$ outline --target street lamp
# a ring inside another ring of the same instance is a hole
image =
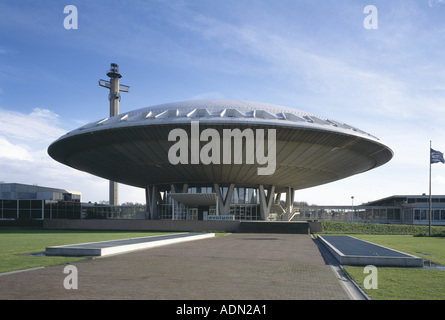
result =
[[[354,202],[354,196],[351,196],[352,206],[351,223],[352,222],[353,222],[354,207],[353,200]]]

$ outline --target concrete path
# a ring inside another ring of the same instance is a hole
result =
[[[73,263],[77,271],[78,289],[65,289],[64,281],[75,274],[63,273],[67,264],[0,276],[0,299],[96,299],[205,300],[288,300],[300,299],[305,300],[345,300],[350,299],[337,275],[333,271],[330,265],[326,263],[317,245],[309,235],[283,234],[232,234],[223,236],[170,245]]]

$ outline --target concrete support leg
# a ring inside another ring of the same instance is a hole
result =
[[[218,201],[218,209],[217,215],[225,215],[230,214],[230,208],[232,196],[234,189],[234,184],[230,184],[226,197],[224,199],[219,185],[219,184],[215,183],[214,186],[215,191]]]
[[[158,202],[160,199],[160,194],[158,191],[157,186],[147,186],[145,189],[146,201],[148,216],[147,218],[152,220],[156,220],[159,218],[158,215]]]
[[[145,189],[146,205],[147,219],[151,220],[152,218],[152,186],[147,186]]]
[[[286,191],[286,213],[290,215],[293,211],[293,207],[295,191],[294,188],[290,188],[289,186]]]
[[[266,220],[269,215],[271,206],[275,195],[275,186],[269,186],[269,188],[265,190],[264,186],[263,185],[259,185],[259,192],[260,206],[260,210],[261,220]],[[267,196],[265,192],[265,191],[267,191]]]
[[[170,199],[172,206],[172,220],[175,220],[175,211],[176,201],[172,198],[170,198]],[[170,189],[170,193],[176,193],[176,186],[173,184],[171,184]]]
[[[109,183],[109,204],[111,205],[118,206],[119,204],[119,190],[118,183],[115,182],[110,180]]]

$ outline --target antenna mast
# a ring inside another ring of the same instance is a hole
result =
[[[110,102],[110,117],[118,116],[119,112],[119,104],[121,97],[119,92],[129,92],[129,86],[121,85],[119,83],[119,79],[122,78],[122,74],[119,71],[119,66],[115,63],[111,63],[111,67],[109,71],[107,71],[107,75],[110,79],[110,81],[104,80],[99,80],[99,85],[106,88],[110,88],[110,92],[108,98]],[[119,205],[118,194],[118,183],[110,180],[109,191],[109,205]]]

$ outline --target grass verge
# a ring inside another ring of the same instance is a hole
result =
[[[351,277],[365,292],[372,300],[445,300],[445,291],[444,287],[445,279],[445,271],[413,269],[403,268],[377,268],[377,289],[365,289],[363,284],[365,279],[368,275],[363,273],[364,269],[357,267],[343,267]]]
[[[345,269],[351,277],[367,294],[373,300],[445,300],[445,271],[414,268],[386,268],[380,267],[377,269],[378,275],[378,289],[366,289],[364,286],[364,278],[369,275],[363,273],[365,269],[357,267],[345,267]],[[354,235],[355,237],[420,257],[438,264],[445,265],[445,238],[441,237],[418,237],[411,235]]]
[[[350,235],[380,245],[414,255],[441,265],[445,265],[445,246],[444,227],[432,227],[433,237],[420,236],[428,232],[428,226],[383,225],[379,224],[361,224],[329,222],[323,222],[323,234],[337,234]],[[365,289],[365,278],[370,274],[364,273],[364,267],[356,267],[344,266],[345,270],[351,277],[366,293],[372,300],[445,300],[445,271],[416,268],[397,268],[377,267],[377,289]]]
[[[340,222],[322,221],[322,234],[372,234],[395,235],[412,235],[423,236],[429,234],[428,226],[424,225],[407,225],[389,224],[367,223],[352,223]],[[432,236],[445,236],[445,226],[431,226]]]
[[[120,231],[93,231],[71,230],[50,230],[39,228],[0,228],[0,273],[38,267],[55,265],[86,259],[82,257],[32,256],[26,254],[44,252],[46,247],[80,243],[121,239],[174,233],[176,232],[142,232]]]

